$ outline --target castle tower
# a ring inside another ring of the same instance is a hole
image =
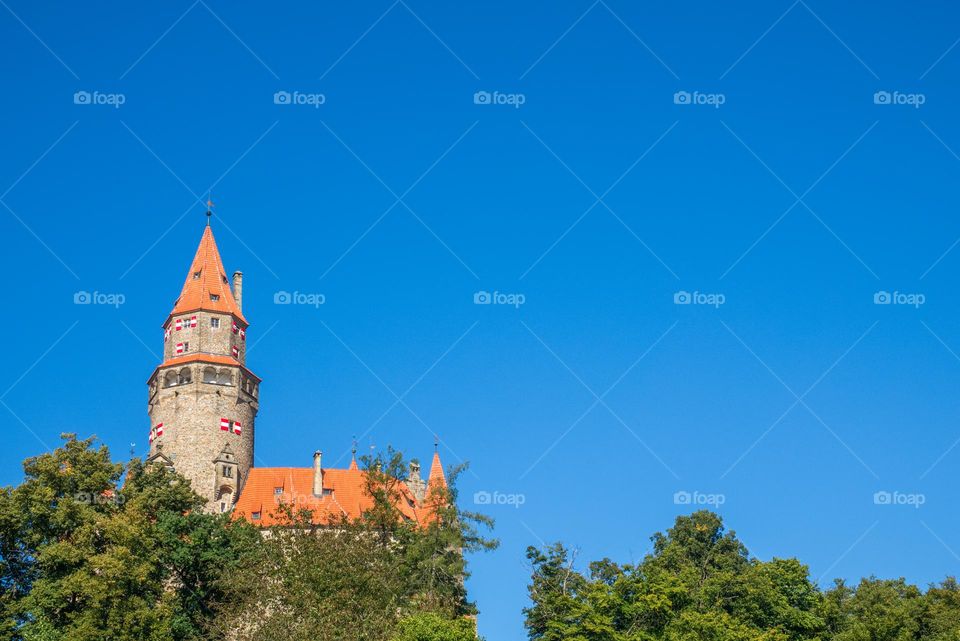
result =
[[[172,465],[176,471],[190,480],[194,491],[207,499],[209,512],[230,512],[242,489],[254,460],[254,423],[257,412],[260,379],[244,366],[248,325],[241,311],[242,273],[233,273],[233,291],[222,263],[208,220],[181,292],[164,324],[164,359],[149,378],[150,460]]]

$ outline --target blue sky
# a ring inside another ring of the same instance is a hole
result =
[[[523,639],[524,547],[563,539],[584,558],[637,559],[649,550],[649,535],[700,503],[714,504],[757,556],[799,556],[821,582],[873,574],[926,584],[958,571],[957,505],[960,426],[959,220],[958,13],[953,3],[857,2],[632,3],[619,1],[439,3],[418,1],[261,5],[198,0],[143,7],[114,2],[41,4],[3,0],[1,5],[0,267],[8,338],[0,378],[0,483],[18,483],[21,460],[55,446],[62,430],[97,435],[120,457],[147,450],[146,381],[162,350],[161,325],[178,293],[204,224],[202,202],[211,188],[218,208],[213,225],[227,269],[245,272],[244,311],[251,323],[248,365],[264,379],[257,429],[257,465],[307,465],[318,447],[345,464],[352,439],[427,459],[437,432],[445,462],[471,461],[461,486],[464,503],[495,492],[499,551],[472,559],[470,589],[481,610],[480,631],[493,639]],[[123,295],[123,305],[74,305],[77,291]],[[279,291],[324,295],[321,306],[273,304]],[[473,303],[482,291],[501,294],[491,305]]]

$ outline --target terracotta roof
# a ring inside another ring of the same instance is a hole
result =
[[[440,459],[439,454],[435,451],[433,458],[428,479],[428,492],[435,487],[440,487],[444,488],[447,486],[445,476]]]
[[[251,468],[233,512],[235,519],[243,518],[255,525],[267,527],[280,524],[277,514],[280,503],[291,504],[297,509],[309,509],[313,514],[313,521],[318,524],[329,524],[345,516],[350,520],[358,519],[373,506],[373,500],[365,491],[366,472],[352,467],[348,469],[323,469],[323,497],[313,495],[313,468]],[[401,498],[397,506],[404,517],[418,524],[426,523],[428,517],[406,484],[400,484]]]
[[[175,304],[170,316],[198,310],[213,311],[231,314],[247,325],[247,322],[235,300],[209,224],[204,231],[198,248],[188,273],[180,295]],[[212,300],[210,296],[216,296],[218,300]]]

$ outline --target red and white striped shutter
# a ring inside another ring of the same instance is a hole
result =
[[[229,419],[225,418],[221,418],[220,421],[220,430],[223,431],[229,431],[230,429],[230,423]]]
[[[164,431],[164,427],[163,423],[159,423],[156,427],[156,436],[159,437],[163,436]]]
[[[232,330],[234,334],[237,334],[239,329],[237,324],[235,323],[237,322],[233,322],[232,325]]]
[[[234,434],[239,435],[241,434],[241,423],[237,421],[233,421],[232,424]]]
[[[241,328],[239,331],[239,335],[241,339],[245,341],[245,338],[246,334],[245,330]]]
[[[197,316],[192,316],[190,320],[190,327],[192,328],[197,326]]]
[[[184,351],[184,343],[181,342],[176,344],[176,348],[175,350],[176,354],[182,354]]]
[[[175,328],[178,332],[179,331],[183,328],[183,323],[182,319],[176,319],[175,322]]]
[[[239,350],[237,346],[233,346],[232,349],[232,353],[234,358],[238,358],[239,356]]]

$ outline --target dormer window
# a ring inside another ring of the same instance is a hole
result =
[[[211,302],[215,302],[219,301],[220,297],[219,295],[214,294],[210,294],[210,298]]]
[[[192,278],[195,280],[200,278],[201,272],[202,271],[195,271],[194,273],[193,271]]]
[[[275,496],[279,496],[282,495],[283,491],[283,487],[276,487],[275,486],[274,491]]]
[[[222,278],[222,282],[225,284],[229,284],[228,280],[226,276],[222,274],[221,276]]]
[[[251,515],[251,519],[254,520],[260,520],[261,518],[261,512],[257,511],[259,512],[253,512]]]

